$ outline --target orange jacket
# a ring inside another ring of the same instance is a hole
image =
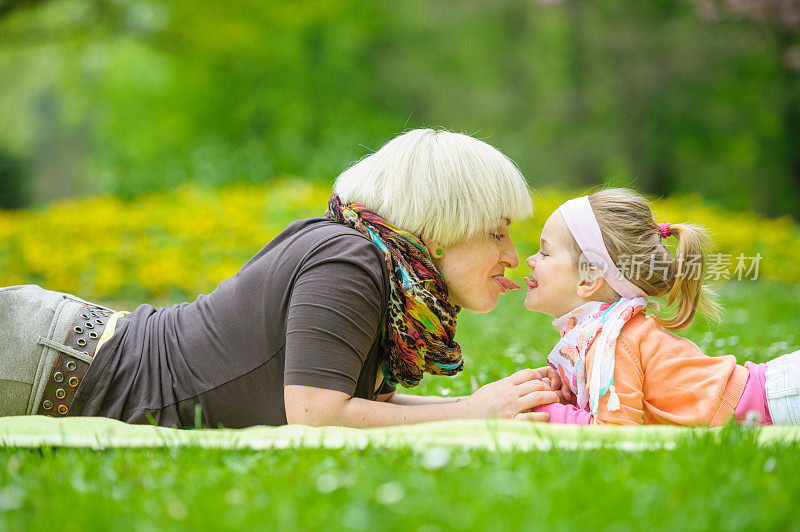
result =
[[[612,412],[607,407],[610,394],[606,393],[600,400],[597,418],[598,424],[671,424],[695,426],[719,426],[728,423],[743,393],[749,373],[744,366],[738,365],[734,356],[711,357],[704,355],[696,344],[669,332],[657,323],[653,317],[640,313],[625,324],[617,340],[614,375],[614,385],[620,401],[620,409]],[[587,354],[586,364],[589,380],[596,347],[593,343]]]

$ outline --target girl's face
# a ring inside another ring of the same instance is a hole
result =
[[[571,311],[587,301],[577,295],[577,290],[581,282],[578,272],[577,262],[571,251],[570,239],[572,238],[561,214],[557,210],[548,218],[541,235],[539,252],[529,257],[525,262],[531,269],[531,276],[524,278],[528,288],[525,303],[527,309],[559,317]]]
[[[479,235],[445,249],[441,258],[435,255],[435,246],[429,246],[434,264],[443,277],[448,288],[448,299],[455,305],[477,312],[487,312],[496,307],[500,295],[516,285],[504,277],[506,268],[515,268],[519,263],[518,257],[509,233],[510,220],[502,220],[496,229],[483,235]]]

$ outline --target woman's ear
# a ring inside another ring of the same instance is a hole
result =
[[[423,235],[421,235],[420,238],[427,249],[430,255],[434,261],[443,257],[444,251],[444,247],[442,246],[436,241],[432,239],[429,239]]]

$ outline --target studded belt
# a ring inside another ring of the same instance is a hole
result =
[[[70,354],[63,351],[59,353],[45,387],[41,403],[36,414],[54,417],[63,417],[67,415],[76,394],[77,388],[87,371],[94,357],[96,348],[108,318],[113,311],[95,305],[85,304],[78,310],[65,339],[63,345],[77,354]]]

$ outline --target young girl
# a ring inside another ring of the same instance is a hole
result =
[[[563,203],[547,220],[541,236],[541,250],[526,260],[531,269],[525,307],[557,317],[553,322],[562,336],[547,358],[548,363],[559,375],[566,404],[553,403],[534,410],[550,412],[550,422],[576,424],[669,424],[699,426],[720,426],[733,419],[761,424],[800,424],[800,350],[765,363],[738,365],[734,356],[708,357],[694,343],[670,333],[688,327],[698,310],[715,320],[718,307],[710,301],[703,285],[705,233],[689,224],[656,223],[646,199],[627,189],[609,189]],[[674,316],[666,317],[645,313],[652,306],[647,297],[666,296],[669,305],[677,305]],[[664,242],[669,238],[677,238],[677,251],[673,257]]]

